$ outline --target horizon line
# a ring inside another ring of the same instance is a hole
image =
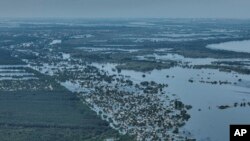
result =
[[[40,16],[34,17],[4,17],[0,16],[0,19],[56,19],[54,20],[63,19],[61,20],[66,19],[124,19],[122,20],[131,19],[191,19],[189,20],[195,19],[199,19],[216,20],[250,20],[250,18],[237,18],[233,17],[235,18],[223,17],[38,17]]]

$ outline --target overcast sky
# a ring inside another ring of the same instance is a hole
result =
[[[67,18],[71,17],[84,18],[95,18],[99,17],[118,18],[138,18],[136,17],[145,18],[211,18],[250,18],[250,0],[0,0],[0,17],[57,17],[61,18],[63,17]]]

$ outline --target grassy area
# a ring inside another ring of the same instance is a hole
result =
[[[10,56],[11,52],[6,50],[0,49],[0,65],[15,65],[20,64],[18,65],[23,64],[25,64],[23,62],[16,58]]]
[[[127,140],[126,136],[121,137],[117,132],[111,129],[108,125],[108,123],[102,120],[97,116],[95,112],[91,111],[86,105],[81,102],[81,100],[71,93],[63,90],[64,91],[41,92],[43,91],[32,92],[28,91],[8,92],[1,91],[0,94],[0,139],[8,141],[25,141],[29,140],[36,141],[49,141],[53,140],[62,141],[70,140],[72,141],[95,140],[101,140],[112,137]]]
[[[116,68],[119,70],[131,70],[140,71],[144,72],[153,70],[154,69],[165,69],[170,68],[176,65],[177,63],[174,61],[161,62],[147,61],[132,61],[128,62],[124,64],[118,65]]]

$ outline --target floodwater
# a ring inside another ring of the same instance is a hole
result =
[[[22,68],[28,67],[25,65],[0,65],[0,80],[26,80],[37,79],[39,78],[35,77],[35,74],[27,72]]]
[[[250,122],[250,106],[242,107],[233,107],[233,106],[235,102],[250,102],[250,87],[242,84],[246,83],[250,83],[250,76],[238,74],[234,72],[229,73],[227,72],[221,72],[217,70],[207,69],[192,69],[177,67],[173,68],[160,70],[154,70],[150,72],[146,73],[139,72],[128,70],[122,70],[121,74],[126,76],[130,76],[130,79],[137,83],[144,81],[154,81],[160,83],[168,84],[170,86],[165,90],[169,95],[176,94],[185,104],[189,104],[194,107],[189,111],[191,117],[182,130],[186,130],[190,131],[195,138],[202,141],[225,141],[229,140],[229,124],[246,124]],[[108,63],[109,64],[92,64],[99,68],[107,71],[111,74],[117,74],[117,72],[112,71],[112,67],[113,69],[117,65]],[[233,84],[216,84],[200,83],[199,80],[214,81],[227,81]],[[228,105],[232,107],[222,110],[217,107],[223,105]],[[191,83],[187,80],[191,79],[195,82]],[[144,79],[142,76],[144,73],[146,76]],[[241,82],[237,81],[242,78]],[[168,75],[170,77],[165,77]]]
[[[211,44],[207,46],[208,48],[212,49],[221,50],[225,50],[237,52],[243,52],[250,53],[250,40],[246,40],[242,41],[232,41],[223,43],[215,44]]]

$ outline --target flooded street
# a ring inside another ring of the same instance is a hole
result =
[[[178,67],[173,68],[160,70],[155,70],[146,73],[138,72],[130,70],[122,70],[122,74],[131,78],[135,83],[139,83],[143,81],[154,81],[158,83],[164,84],[168,84],[169,87],[164,90],[170,95],[175,94],[186,104],[190,104],[194,107],[189,111],[191,116],[190,120],[186,124],[182,129],[190,131],[198,140],[203,140],[220,141],[225,139],[229,139],[229,134],[227,131],[230,124],[234,124],[247,123],[249,119],[250,115],[250,111],[249,107],[233,107],[234,102],[250,102],[250,87],[243,87],[242,84],[250,82],[250,75],[243,75],[233,72],[229,73],[211,69],[190,69]],[[111,74],[119,74],[111,70],[117,65],[113,64],[92,64],[95,66],[106,71],[107,71]],[[198,82],[203,79],[207,79],[215,81],[227,81],[233,84],[209,84]],[[227,109],[220,109],[217,107],[221,105],[228,105],[233,106]],[[191,79],[194,81],[191,84],[189,81],[187,81]],[[242,82],[238,82],[239,79],[242,79]],[[145,74],[145,77],[142,75]]]

